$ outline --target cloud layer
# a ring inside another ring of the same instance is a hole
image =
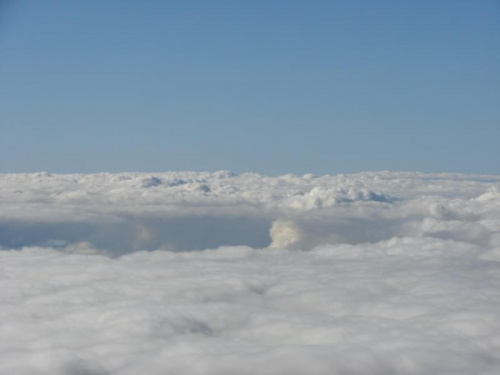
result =
[[[59,175],[33,174],[0,175],[0,289],[0,374],[100,375],[165,374],[338,374],[342,375],[499,374],[500,365],[500,176],[436,175],[385,172],[335,176],[294,176],[266,177],[255,174],[207,173],[140,174]]]
[[[230,247],[199,252],[177,253],[162,251],[136,253],[118,258],[63,253],[53,250],[37,248],[0,252],[2,268],[0,323],[0,373],[5,374],[212,374],[470,374],[496,374],[500,368],[500,262],[479,260],[481,250],[475,245],[435,239],[400,238],[374,244],[325,246],[308,252]]]
[[[85,175],[9,174],[0,175],[0,247],[19,248],[26,246],[40,246],[65,247],[84,242],[110,254],[118,255],[143,249],[199,250],[221,246],[240,245],[255,247],[280,247],[282,243],[289,247],[306,250],[322,244],[375,242],[396,237],[430,237],[462,241],[485,246],[498,246],[500,226],[500,177],[479,175],[399,173],[386,172],[317,177],[312,175],[267,177],[251,173],[238,175],[223,171],[214,173],[179,172],[149,175],[134,173]],[[283,238],[285,226],[291,238]]]

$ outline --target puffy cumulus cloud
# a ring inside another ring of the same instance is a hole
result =
[[[136,173],[73,175],[42,174],[0,174],[0,248],[15,248],[34,246],[67,248],[82,242],[110,254],[119,255],[135,251],[165,248],[179,251],[198,250],[226,245],[245,245],[253,247],[284,247],[310,249],[324,244],[377,242],[395,237],[430,237],[463,241],[490,248],[498,247],[497,235],[500,231],[500,177],[481,175],[375,172],[336,176],[292,175],[268,177],[253,173],[234,174],[226,171],[212,173],[180,172],[150,174]]]
[[[6,374],[94,375],[169,374],[396,374],[499,374],[500,367],[500,262],[482,259],[486,250],[474,244],[434,238],[414,238],[406,237],[376,243],[325,245],[307,251],[230,247],[194,252],[138,252],[116,258],[43,248],[31,248],[0,252],[0,374]],[[291,229],[285,221],[273,225],[278,232]],[[88,249],[88,244],[79,244],[79,249]]]
[[[277,220],[272,223],[270,230],[270,234],[271,240],[270,248],[286,249],[296,245],[301,241],[303,235],[297,225],[293,222],[289,220]]]

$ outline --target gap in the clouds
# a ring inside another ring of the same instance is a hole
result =
[[[208,216],[149,217],[122,217],[119,222],[100,221],[60,222],[12,221],[0,222],[0,247],[11,249],[36,246],[87,251],[88,246],[99,252],[117,256],[137,251],[162,249],[174,251],[193,251],[217,248],[221,246],[246,246],[254,248],[273,248],[309,250],[319,245],[344,243],[353,244],[383,241],[402,234],[401,227],[403,222],[399,220],[372,220],[348,217],[312,217],[301,215],[286,219],[279,219],[268,217],[226,216]]]
[[[223,246],[237,246],[242,245],[258,248],[263,248],[269,246],[271,242],[269,231],[272,221],[261,218],[257,219],[245,217],[218,217],[196,216],[194,217],[162,218],[135,218],[116,223],[88,222],[34,222],[18,221],[0,222],[0,247],[9,248],[18,248],[33,246],[65,247],[84,242],[97,249],[113,255],[120,255],[140,250],[153,250],[161,248],[176,251],[201,250]]]
[[[481,224],[456,221],[423,220],[419,217],[407,218],[384,218],[378,217],[366,218],[343,216],[331,212],[325,215],[306,214],[281,217],[229,216],[216,216],[202,215],[158,217],[146,216],[137,217],[133,216],[121,217],[119,221],[112,222],[104,220],[69,221],[63,222],[14,220],[0,221],[0,249],[19,249],[25,247],[47,247],[63,249],[73,252],[97,252],[114,256],[118,256],[141,250],[193,251],[217,248],[223,246],[246,246],[254,248],[272,248],[309,250],[322,245],[374,243],[397,237],[429,237],[475,244],[482,247],[495,246],[500,242],[494,232]]]

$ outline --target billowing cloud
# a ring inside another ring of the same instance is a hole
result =
[[[14,174],[0,174],[0,246],[7,248],[20,248],[24,246],[70,246],[75,243],[87,242],[94,247],[116,255],[146,249],[197,250],[221,246],[240,245],[255,247],[279,246],[309,249],[322,244],[375,242],[396,237],[430,237],[469,242],[483,246],[492,246],[500,229],[500,178],[496,176],[449,174],[394,173],[386,172],[317,177],[312,175],[267,177],[252,173],[238,175],[222,171],[214,173],[183,172],[150,174],[133,173],[84,175]],[[284,231],[284,223],[294,230]]]
[[[183,172],[179,173],[70,175],[28,174],[0,175],[0,283],[0,374],[100,375],[159,374],[348,374],[500,374],[500,177],[447,174],[392,173],[386,172],[317,177],[312,175],[271,177],[249,174]]]

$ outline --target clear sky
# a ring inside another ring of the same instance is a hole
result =
[[[500,173],[500,1],[494,0],[290,1],[196,1],[0,0],[0,172],[64,172],[204,170],[253,171],[272,175],[286,173],[343,173],[373,170],[396,170],[438,172]]]

